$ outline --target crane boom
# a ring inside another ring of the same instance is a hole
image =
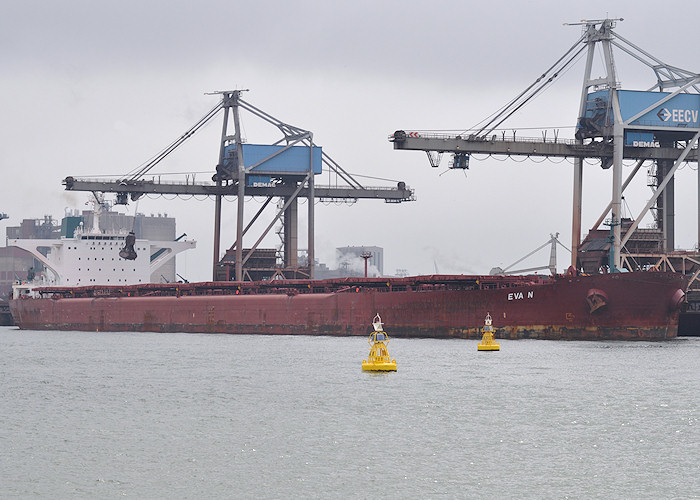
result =
[[[491,154],[516,156],[589,158],[612,158],[614,145],[608,142],[593,142],[586,144],[579,144],[575,140],[561,139],[546,140],[530,138],[516,138],[494,135],[488,139],[478,137],[431,133],[409,132],[398,130],[388,138],[392,142],[395,150],[408,150],[476,154]],[[627,159],[662,160],[677,160],[685,149],[677,147],[640,147],[624,146],[622,155]],[[697,149],[693,149],[687,156],[685,161],[698,161]]]
[[[73,191],[102,192],[108,192],[131,195],[132,199],[136,199],[144,194],[164,194],[237,196],[237,184],[219,185],[204,183],[181,183],[140,180],[136,181],[126,181],[117,179],[109,180],[95,180],[66,177],[63,181],[66,190]],[[367,187],[359,188],[351,187],[315,186],[315,198],[327,200],[348,199],[381,199],[390,203],[398,203],[415,199],[414,190],[399,181],[396,187]],[[273,187],[261,187],[246,185],[245,190],[245,196],[291,196],[294,191],[294,186],[288,185],[277,185]],[[302,188],[300,192],[301,196],[308,196],[308,188]]]

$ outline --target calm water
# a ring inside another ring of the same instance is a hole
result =
[[[501,341],[501,352],[478,353],[475,340],[391,340],[388,351],[398,362],[398,373],[364,374],[359,367],[369,348],[364,338],[280,337],[135,333],[30,332],[0,326],[0,497],[104,498],[518,498],[700,498],[700,338],[684,338],[662,343]]]

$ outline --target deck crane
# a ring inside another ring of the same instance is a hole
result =
[[[653,206],[657,214],[656,223],[663,236],[663,250],[668,252],[674,249],[673,175],[682,163],[698,161],[698,141],[700,137],[700,75],[665,63],[622,37],[613,30],[620,19],[582,20],[582,35],[570,49],[535,81],[478,129],[451,134],[398,130],[389,137],[395,150],[428,151],[432,167],[441,153],[448,152],[460,158],[454,162],[459,166],[467,155],[477,153],[496,155],[537,157],[566,157],[574,159],[574,183],[572,229],[572,266],[578,268],[581,242],[581,225],[583,162],[585,158],[598,159],[603,169],[613,167],[611,201],[594,226],[596,231],[608,215],[614,233],[610,250],[613,255],[613,270],[621,267],[621,250],[634,234],[640,221]],[[549,138],[537,139],[521,138],[496,131],[504,122],[543,90],[585,52],[586,60],[575,139]],[[653,194],[647,205],[622,235],[621,213],[623,189],[646,160],[655,163],[658,174]],[[629,91],[620,89],[613,55],[613,46],[650,68],[656,80],[646,91]],[[592,79],[591,73],[596,47],[600,47],[604,60],[605,77]],[[622,159],[634,159],[638,161],[633,174],[622,184]],[[700,216],[698,232],[700,242]]]
[[[563,247],[566,251],[571,251],[558,240],[559,233],[550,234],[550,239],[537,248],[504,269],[497,267],[491,269],[490,274],[493,275],[509,275],[548,269],[552,275],[556,275],[557,271],[557,254],[556,252],[557,244]],[[511,270],[511,268],[548,246],[550,246],[550,256],[549,265],[533,267],[525,269]]]

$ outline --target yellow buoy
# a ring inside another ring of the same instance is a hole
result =
[[[478,345],[478,351],[500,351],[500,344],[494,340],[492,321],[492,319],[489,313],[487,313],[484,326],[482,330],[483,333],[481,342]]]
[[[383,326],[379,314],[377,314],[373,321],[374,330],[370,335],[368,342],[371,346],[368,358],[362,361],[362,371],[397,371],[397,364],[395,359],[390,359],[386,345],[389,341],[388,335],[383,330]]]

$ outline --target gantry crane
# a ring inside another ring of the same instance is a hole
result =
[[[469,155],[475,153],[496,155],[542,157],[568,157],[574,159],[574,185],[572,231],[572,267],[580,266],[583,159],[588,158],[599,159],[602,168],[613,170],[611,201],[594,226],[595,231],[605,221],[612,229],[610,271],[621,269],[622,249],[634,234],[640,221],[653,206],[655,211],[657,228],[663,233],[663,248],[667,253],[674,249],[674,205],[673,175],[682,163],[698,161],[698,140],[700,136],[700,75],[662,62],[614,32],[618,19],[582,20],[582,35],[570,49],[537,80],[478,129],[451,134],[398,130],[389,137],[395,149],[426,151],[433,167],[445,151],[454,154],[453,168],[468,168]],[[574,139],[549,138],[533,139],[520,138],[497,129],[511,116],[546,87],[584,52],[586,59],[576,135]],[[646,206],[632,223],[624,225],[625,233],[621,233],[623,222],[621,216],[622,192],[645,161],[653,161],[657,172],[653,195]],[[629,91],[620,89],[613,55],[614,46],[647,66],[654,72],[656,80],[646,91]],[[604,61],[605,77],[592,79],[591,72],[596,47],[600,47]],[[637,163],[632,173],[623,184],[622,177],[622,159],[636,159]],[[700,216],[698,232],[700,242]]]
[[[237,216],[236,241],[226,255],[234,255],[235,280],[242,281],[245,275],[244,267],[275,223],[281,219],[283,228],[283,270],[276,270],[276,276],[289,277],[305,276],[313,278],[315,218],[315,200],[342,200],[379,199],[392,204],[414,200],[414,192],[403,181],[391,186],[365,187],[314,143],[312,132],[283,122],[242,99],[242,90],[215,92],[221,97],[219,102],[189,130],[142,167],[123,177],[109,180],[80,179],[70,176],[62,180],[66,190],[117,193],[117,203],[126,204],[130,198],[134,200],[147,193],[162,194],[207,195],[215,198],[214,232],[213,280],[221,279],[222,273],[216,270],[224,264],[220,258],[221,210],[223,196],[237,196]],[[152,169],[221,111],[223,111],[223,122],[218,161],[211,182],[194,183],[194,176],[184,182],[161,182],[161,177],[150,173]],[[242,109],[277,127],[283,137],[271,145],[246,144],[241,134],[240,113]],[[252,247],[244,254],[243,237],[275,196],[282,200],[277,214]],[[297,201],[300,197],[308,199],[308,243],[307,266],[299,266],[297,260]],[[267,197],[266,201],[244,229],[244,200],[246,196]],[[334,185],[317,185],[313,177],[321,173],[323,166],[337,177]],[[233,116],[234,128],[233,135],[229,135],[229,116]],[[230,279],[228,272],[223,279]]]

